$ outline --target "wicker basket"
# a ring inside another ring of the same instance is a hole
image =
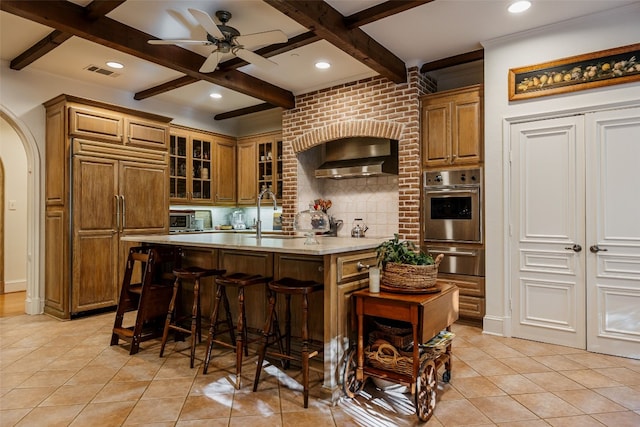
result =
[[[438,267],[445,254],[439,254],[435,259],[434,265],[415,265],[394,263],[390,262],[386,264],[382,272],[382,276],[381,280],[384,285],[391,287],[410,289],[421,289],[433,287],[436,283],[438,270]]]
[[[381,339],[387,341],[397,348],[403,349],[409,347],[413,342],[413,333],[403,334],[405,335],[393,334],[387,333],[380,330],[374,330],[369,333],[369,339],[367,343],[372,344],[377,340]]]
[[[373,344],[376,340],[381,339],[387,341],[397,348],[404,348],[410,345],[413,341],[412,327],[410,323],[383,318],[374,318],[373,321],[374,329],[369,334],[369,344]]]
[[[375,368],[393,371],[409,376],[413,376],[413,354],[412,350],[408,351],[399,350],[390,343],[379,339],[371,345],[367,347],[364,351],[367,364]],[[420,358],[419,366],[426,360],[431,359],[435,359],[445,352],[453,337],[452,333],[446,339],[440,340],[436,346],[425,346],[421,345],[419,350]]]
[[[401,352],[388,342],[383,342],[376,346],[368,347],[365,351],[365,357],[368,364],[375,368],[392,371],[413,377],[413,353]],[[420,363],[428,358],[433,357],[430,353],[426,352],[420,355]]]

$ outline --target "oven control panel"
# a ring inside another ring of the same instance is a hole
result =
[[[445,170],[439,171],[425,171],[423,184],[425,187],[436,186],[468,185],[479,185],[482,181],[482,168],[475,168],[473,169]]]

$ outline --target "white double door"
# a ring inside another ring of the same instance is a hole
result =
[[[630,108],[515,124],[510,129],[509,227],[510,231],[510,281],[513,336],[585,349],[596,352],[640,358],[640,108]]]

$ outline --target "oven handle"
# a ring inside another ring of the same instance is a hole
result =
[[[445,188],[439,189],[429,188],[425,188],[425,194],[433,193],[438,194],[447,194],[445,195],[454,194],[472,194],[477,195],[479,192],[479,188],[475,187],[473,188],[457,189]]]
[[[441,253],[446,255],[459,256],[477,256],[478,254],[479,253],[475,250],[467,251],[452,251],[442,248],[433,247],[429,249],[430,254],[431,253]]]

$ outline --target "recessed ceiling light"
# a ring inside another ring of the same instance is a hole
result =
[[[219,93],[214,93],[216,92],[212,93],[209,96],[214,99],[218,99],[222,98],[222,95]]]
[[[508,11],[511,13],[520,13],[525,11],[529,9],[531,5],[531,2],[527,0],[521,0],[513,3],[508,7]]]
[[[318,61],[320,62],[316,62],[315,67],[319,69],[327,69],[331,67],[331,64],[327,62],[323,61]]]
[[[124,68],[124,65],[118,62],[113,61],[109,61],[105,63],[108,67],[116,69],[120,69]]]

